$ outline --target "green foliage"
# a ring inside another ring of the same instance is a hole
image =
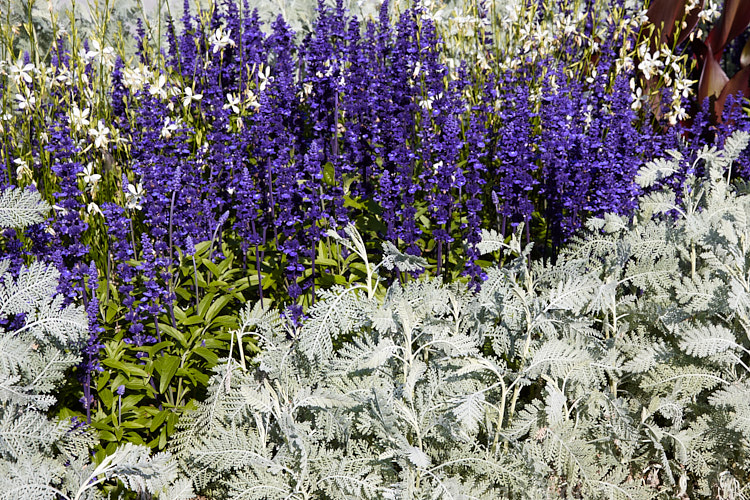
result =
[[[54,266],[36,262],[15,272],[10,269],[10,262],[4,259],[0,264],[0,499],[14,500],[25,497],[37,499],[85,499],[103,498],[94,486],[116,478],[134,492],[156,494],[163,498],[179,500],[192,497],[191,484],[183,480],[175,482],[177,465],[167,452],[150,458],[148,448],[129,443],[115,450],[95,466],[89,462],[89,450],[96,442],[94,434],[85,426],[77,426],[68,419],[49,419],[46,413],[56,402],[54,392],[64,380],[67,371],[80,362],[79,351],[88,338],[88,318],[83,308],[71,305],[62,307],[62,296],[56,295],[59,273]],[[24,227],[42,220],[48,208],[36,191],[11,188],[0,194],[0,227]],[[21,320],[19,329],[6,331],[5,326]]]
[[[198,489],[222,498],[624,498],[740,498],[748,484],[750,323],[750,195],[735,192],[726,181],[732,162],[748,144],[748,134],[738,132],[727,141],[725,150],[704,149],[697,161],[706,163],[707,179],[688,178],[680,207],[667,188],[643,198],[640,210],[630,219],[612,215],[589,221],[587,230],[565,248],[555,266],[530,261],[530,245],[521,249],[521,227],[508,243],[488,231],[480,249],[505,252],[508,265],[488,269],[489,278],[476,294],[459,284],[427,279],[389,286],[385,294],[365,293],[366,286],[333,289],[311,309],[309,319],[298,328],[261,305],[245,309],[238,338],[254,335],[262,349],[250,368],[231,357],[216,366],[207,399],[181,421],[174,446],[182,468]],[[661,160],[645,167],[639,178],[645,187],[669,170]],[[352,340],[336,349],[331,340],[347,334]],[[358,248],[358,235],[350,229],[348,246]]]
[[[235,263],[235,256],[226,245],[222,248],[224,259],[213,263],[211,241],[196,245],[196,253],[191,256],[180,256],[181,265],[175,272],[174,303],[164,305],[164,311],[153,324],[145,326],[144,333],[158,339],[154,345],[138,346],[124,342],[128,332],[123,331],[126,311],[114,285],[109,289],[110,295],[104,309],[107,328],[112,339],[105,342],[105,354],[101,362],[105,369],[96,380],[101,405],[91,419],[103,443],[99,454],[111,453],[119,443],[130,442],[146,445],[155,449],[164,449],[178,419],[185,409],[194,407],[196,399],[204,398],[210,373],[220,357],[216,354],[229,350],[230,332],[238,327],[237,316],[244,301],[243,291],[257,282],[251,272],[247,278]],[[251,352],[258,350],[248,337],[242,348]],[[122,395],[115,393],[122,385],[125,389]]]

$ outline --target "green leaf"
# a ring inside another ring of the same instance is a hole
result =
[[[336,267],[338,264],[338,262],[332,259],[328,258],[316,258],[315,260],[315,264],[318,265],[323,266]]]
[[[224,295],[217,298],[211,305],[206,313],[205,318],[206,323],[210,323],[215,316],[232,300],[232,297]]]
[[[323,166],[323,180],[327,185],[332,186],[336,186],[335,171],[334,166],[330,161]]]
[[[113,301],[108,304],[105,317],[105,322],[108,323],[112,323],[114,320],[118,312],[118,309]]]
[[[218,266],[209,260],[205,259],[202,264],[214,275],[214,277],[218,278],[221,276],[221,272]]]
[[[173,434],[174,432],[174,427],[179,419],[179,415],[175,413],[171,412],[170,413],[167,418],[167,433],[169,434]]]
[[[236,329],[237,327],[237,320],[236,316],[228,315],[219,316],[212,321],[212,325],[225,328]]]
[[[212,351],[204,347],[196,347],[193,351],[199,356],[205,359],[209,364],[214,365],[218,364],[218,356]]]
[[[143,399],[144,395],[142,394],[132,394],[134,395],[129,395],[121,399],[122,405],[122,410],[125,411],[126,409],[135,408],[139,402]]]
[[[158,343],[151,346],[141,346],[141,350],[148,353],[152,357],[156,355],[160,350],[176,345],[171,341],[163,341]]]
[[[104,430],[100,430],[102,431],[99,431],[99,437],[101,440],[113,442],[119,441],[116,437],[112,432]]]
[[[160,376],[159,385],[159,392],[163,394],[166,390],[175,374],[180,364],[180,358],[172,355],[167,355],[157,358],[154,362],[154,368]]]
[[[193,294],[193,293],[184,288],[180,287],[175,289],[175,293],[182,299],[186,301],[188,301],[192,298]]]
[[[213,293],[207,293],[201,300],[198,306],[197,311],[197,316],[205,317],[206,311],[212,302],[215,294]]]
[[[168,324],[160,325],[163,332],[179,341],[183,348],[187,348],[189,344],[186,338],[183,333]]]
[[[98,393],[99,397],[104,404],[106,408],[110,408],[112,407],[113,399],[113,395],[112,391],[108,389],[103,389],[105,390],[100,390]]]
[[[128,364],[121,361],[106,358],[101,362],[106,366],[121,371],[127,374],[128,376],[137,375],[144,377],[148,377],[148,373],[141,368],[137,366]]]
[[[351,207],[355,209],[361,209],[365,208],[365,204],[354,199],[353,199],[349,196],[345,196],[344,199],[344,206],[347,207]]]
[[[193,315],[188,317],[183,321],[181,321],[181,324],[185,326],[189,326],[198,324],[202,324],[204,320],[201,316]]]

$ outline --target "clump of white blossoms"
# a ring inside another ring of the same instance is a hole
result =
[[[36,70],[35,65],[30,63],[24,65],[22,59],[20,59],[14,64],[9,66],[10,78],[16,86],[32,83],[33,79],[32,76]]]
[[[167,78],[164,74],[160,74],[158,78],[151,83],[148,91],[151,96],[158,96],[161,100],[166,100],[168,96]]]
[[[657,75],[659,69],[664,67],[664,63],[659,58],[659,50],[653,53],[649,52],[647,44],[643,44],[638,47],[639,56],[642,61],[639,63],[638,68],[642,73],[645,79],[650,80],[656,73]]]
[[[109,143],[109,137],[111,130],[105,125],[104,120],[99,120],[96,128],[89,128],[89,134],[94,140],[94,144],[97,149],[101,149],[106,148]]]
[[[83,168],[85,169],[81,172],[77,174],[82,177],[87,191],[93,194],[102,176],[94,172],[94,167],[92,162],[90,162]]]
[[[234,114],[240,114],[240,98],[234,94],[230,93],[226,95],[227,103],[223,105],[223,109],[231,109]]]
[[[139,182],[134,185],[130,183],[128,184],[127,189],[128,191],[125,196],[126,200],[126,208],[134,210],[142,210],[142,203],[145,193],[141,183]]]
[[[142,67],[136,68],[126,68],[123,72],[123,86],[129,89],[132,94],[142,89],[144,85],[151,77],[152,73],[148,68]]]
[[[170,139],[175,131],[182,125],[182,120],[178,118],[177,121],[172,122],[168,116],[164,121],[160,134],[161,137],[165,139]]]
[[[196,94],[191,87],[185,87],[184,92],[183,90],[182,104],[185,108],[189,107],[192,101],[198,101],[202,98],[202,94]]]
[[[87,62],[95,60],[109,69],[113,69],[115,60],[115,52],[114,48],[110,46],[102,47],[99,41],[95,39],[91,39],[91,50],[85,51],[82,48],[78,55]]]
[[[19,109],[25,112],[29,112],[33,111],[36,103],[36,98],[34,94],[27,94],[25,91],[23,94],[15,93],[15,98],[18,104]]]
[[[235,47],[235,42],[230,38],[231,30],[224,32],[222,28],[217,28],[215,32],[211,36],[209,40],[214,54],[218,52],[228,46]]]
[[[90,112],[90,108],[86,108],[82,111],[75,103],[72,108],[70,118],[70,122],[74,129],[78,132],[86,128],[91,123],[88,119]]]
[[[30,180],[32,177],[32,172],[26,160],[20,158],[16,158],[13,162],[16,166],[16,175],[19,180],[26,179]]]

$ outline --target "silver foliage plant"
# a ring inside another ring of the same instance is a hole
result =
[[[90,451],[97,437],[84,426],[76,426],[70,420],[50,419],[46,413],[55,403],[54,391],[62,384],[66,371],[80,362],[80,350],[88,338],[88,318],[82,307],[70,305],[62,308],[62,297],[56,294],[59,274],[54,266],[36,262],[19,270],[17,274],[10,272],[10,260],[1,260],[0,265],[0,319],[21,318],[22,327],[10,332],[0,325],[0,499],[73,500],[105,498],[96,485],[115,479],[122,481],[127,488],[140,493],[158,494],[159,499],[181,500],[193,497],[191,481],[177,479],[177,462],[166,452],[151,457],[148,447],[125,444],[97,465],[90,462]],[[0,229],[21,228],[44,221],[50,208],[37,191],[9,188],[0,193]]]
[[[252,499],[293,498],[489,498],[584,498],[589,499],[746,498],[750,473],[750,201],[747,188],[729,186],[731,163],[748,144],[748,134],[736,133],[727,140],[724,151],[705,148],[695,162],[705,166],[706,178],[688,177],[679,206],[668,187],[642,197],[639,211],[632,218],[610,215],[589,221],[587,232],[574,240],[554,265],[529,260],[530,246],[521,248],[520,229],[509,241],[487,231],[480,250],[507,252],[514,259],[503,268],[493,268],[479,293],[434,279],[392,285],[384,294],[378,286],[377,268],[366,262],[368,283],[331,290],[309,310],[309,319],[298,328],[259,304],[245,309],[236,340],[241,351],[242,337],[253,334],[263,348],[251,365],[228,358],[217,368],[206,400],[183,420],[174,445],[183,472],[203,491],[215,498]],[[647,164],[636,180],[645,188],[674,173],[680,154],[671,151],[672,159]],[[414,269],[425,264],[386,246],[386,265]],[[351,227],[346,242],[357,254],[362,241]]]

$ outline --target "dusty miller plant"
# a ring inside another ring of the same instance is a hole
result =
[[[122,481],[126,487],[138,493],[158,494],[158,498],[179,500],[192,497],[192,488],[189,481],[177,479],[177,464],[167,452],[151,457],[148,447],[125,444],[98,464],[90,463],[90,451],[97,437],[84,426],[74,425],[70,420],[50,419],[46,413],[55,403],[54,391],[62,384],[66,372],[80,362],[80,350],[88,337],[88,318],[82,307],[70,305],[62,308],[62,297],[56,294],[59,274],[54,266],[36,262],[15,272],[11,272],[9,259],[0,262],[0,318],[7,324],[21,323],[20,328],[8,331],[0,325],[0,499],[69,500],[105,498],[97,486],[114,479]],[[21,228],[44,221],[50,208],[36,191],[10,188],[0,193],[0,228]]]
[[[665,498],[745,498],[749,476],[750,398],[750,196],[729,184],[732,162],[748,144],[748,134],[737,133],[727,140],[724,151],[705,148],[694,161],[704,166],[705,178],[688,177],[680,205],[667,187],[642,197],[639,211],[631,218],[611,215],[589,221],[587,231],[572,242],[554,266],[530,260],[530,245],[522,249],[519,230],[509,241],[487,231],[479,250],[508,252],[513,260],[503,268],[492,268],[479,293],[434,279],[395,284],[382,294],[378,286],[377,268],[368,263],[367,283],[331,290],[309,310],[308,320],[296,329],[273,311],[256,306],[245,309],[236,338],[254,334],[263,349],[250,365],[227,358],[214,375],[207,400],[184,419],[174,445],[183,470],[198,488],[219,498],[578,498],[627,499]],[[681,154],[673,151],[670,159],[652,162],[641,170],[637,180],[644,188],[676,172]],[[424,264],[387,246],[383,265],[411,271]],[[348,229],[349,245],[355,252],[363,244],[355,230]],[[336,338],[352,339],[336,349]]]

